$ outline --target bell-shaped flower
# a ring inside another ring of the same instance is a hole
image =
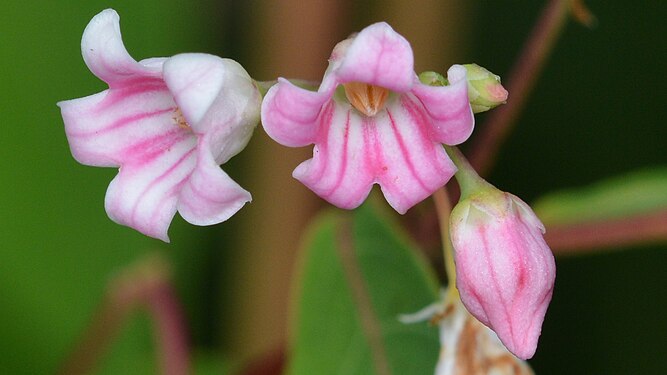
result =
[[[366,198],[374,183],[378,184],[390,205],[399,213],[403,213],[447,183],[457,170],[443,149],[442,144],[454,145],[465,141],[472,132],[474,121],[467,93],[466,69],[458,64],[448,70],[449,86],[435,87],[421,83],[414,71],[413,54],[410,44],[385,23],[377,23],[366,28],[356,35],[339,43],[333,50],[328,67],[318,91],[309,91],[282,79],[269,90],[262,105],[262,123],[269,136],[285,146],[300,147],[315,144],[313,158],[301,163],[292,175],[324,199],[341,208],[351,209],[360,205]]]
[[[251,199],[250,195],[218,167],[246,146],[258,121],[261,96],[246,71],[237,62],[205,54],[183,54],[168,58],[153,58],[137,62],[127,52],[122,42],[117,13],[109,8],[95,16],[85,29],[82,40],[82,51],[85,62],[93,74],[108,84],[109,89],[94,95],[59,103],[71,152],[76,160],[85,165],[121,168],[106,192],[105,207],[109,217],[117,223],[129,226],[147,235],[168,241],[167,230],[176,211],[188,222],[198,225],[209,225],[225,221]]]
[[[463,303],[471,314],[495,331],[507,348],[519,358],[526,359],[534,356],[546,311],[552,296],[555,279],[555,263],[553,255],[543,237],[544,227],[528,205],[514,195],[502,192],[491,186],[471,194],[457,204],[452,212],[450,224],[450,233],[453,246],[456,266],[456,281]]]

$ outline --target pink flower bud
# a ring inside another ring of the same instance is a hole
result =
[[[492,73],[486,69],[476,64],[464,64],[467,72],[468,90],[469,99],[474,113],[479,113],[487,111],[507,102],[508,95],[508,91],[502,86],[500,77]]]
[[[543,238],[544,226],[526,203],[515,196],[492,188],[479,191],[462,200],[452,212],[450,230],[452,243],[454,247],[457,276],[457,284],[463,303],[472,315],[495,331],[505,346],[519,358],[528,359],[534,355],[546,311],[552,296],[555,278],[555,264],[553,255]]]

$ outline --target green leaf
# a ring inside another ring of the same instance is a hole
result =
[[[647,213],[667,208],[667,168],[654,168],[635,172],[601,181],[587,187],[572,189],[551,193],[537,200],[533,205],[533,209],[546,226],[553,225],[587,222],[618,218]]]
[[[438,357],[439,345],[436,329],[425,324],[404,325],[396,319],[399,314],[414,312],[438,299],[436,279],[403,234],[371,205],[366,204],[353,213],[337,211],[324,213],[313,225],[306,242],[301,264],[300,277],[295,285],[299,288],[293,318],[291,355],[287,373],[291,375],[360,374],[426,374],[432,372]]]

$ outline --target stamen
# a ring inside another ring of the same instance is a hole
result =
[[[185,119],[180,109],[181,108],[176,107],[174,110],[174,114],[173,114],[172,118],[176,124],[177,125],[182,128],[186,130],[191,130],[191,128]]]
[[[350,82],[343,85],[347,99],[356,109],[367,116],[373,116],[379,112],[384,106],[386,100],[389,93],[388,89],[381,87],[358,82]]]

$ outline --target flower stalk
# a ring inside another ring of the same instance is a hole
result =
[[[459,298],[458,291],[456,284],[456,269],[454,259],[454,252],[449,233],[449,219],[451,214],[452,206],[447,191],[446,187],[444,187],[434,192],[433,197],[435,205],[442,242],[443,256],[448,285],[448,295],[452,298]]]
[[[568,14],[573,14],[577,20],[590,27],[595,24],[595,18],[587,9],[581,0],[550,0],[543,10],[507,79],[508,84],[507,90],[511,93],[511,97],[507,104],[495,110],[480,129],[472,141],[470,157],[470,162],[483,177],[492,169],[498,151],[511,132],[518,116],[522,111],[543,68],[567,20]]]
[[[458,169],[455,175],[455,177],[460,188],[461,194],[460,200],[463,200],[473,193],[486,189],[494,188],[493,186],[480,177],[473,167],[458,148],[453,146],[445,146],[444,147],[448,155],[452,160]]]
[[[158,361],[161,369],[160,373],[167,375],[189,375],[189,353],[186,324],[181,307],[172,287],[167,264],[162,259],[153,257],[132,265],[110,282],[105,298],[94,315],[88,327],[71,353],[58,371],[58,375],[83,375],[92,373],[110,345],[132,313],[140,307],[146,308],[155,324],[156,340],[158,347]]]

